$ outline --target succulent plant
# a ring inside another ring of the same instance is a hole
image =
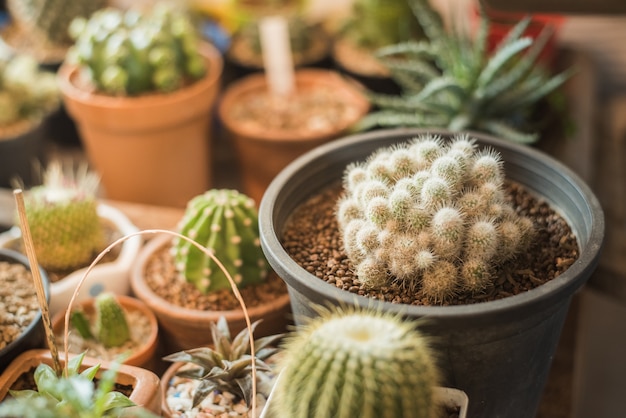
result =
[[[60,161],[51,161],[43,174],[43,184],[30,189],[25,193],[24,204],[38,261],[44,269],[52,271],[61,271],[73,269],[87,265],[104,246],[104,235],[97,209],[96,193],[99,182],[98,175],[88,170],[86,166],[74,171],[70,165],[64,167]]]
[[[394,127],[398,126],[431,128],[442,127],[453,131],[474,130],[489,133],[515,142],[530,143],[537,141],[539,137],[537,133],[529,132],[530,117],[537,103],[555,91],[571,77],[572,69],[552,76],[536,62],[547,40],[547,32],[535,40],[522,35],[530,22],[530,18],[523,19],[513,28],[492,53],[488,52],[487,41],[489,19],[483,14],[477,35],[472,39],[459,29],[449,32],[445,30],[441,17],[430,5],[428,0],[409,0],[410,5],[428,40],[404,42],[382,48],[377,53],[382,62],[391,70],[393,79],[402,89],[402,94],[398,96],[371,94],[370,99],[379,109],[361,120],[355,129],[364,130],[377,126]]]
[[[101,343],[104,347],[115,347],[120,346],[130,339],[130,331],[125,312],[117,300],[116,296],[110,292],[104,292],[97,295],[94,301],[95,313],[95,319],[93,325],[88,319],[83,311],[79,309],[73,310],[71,314],[71,323],[77,330],[84,339],[94,339]]]
[[[360,281],[366,286],[378,288],[396,281],[412,289],[419,289],[432,302],[442,302],[461,292],[479,293],[490,287],[493,279],[493,268],[512,258],[529,244],[534,230],[531,220],[516,213],[511,203],[507,201],[504,189],[505,178],[500,154],[490,148],[478,150],[474,141],[468,134],[457,134],[448,144],[436,135],[425,134],[408,143],[379,150],[363,163],[355,163],[347,167],[344,178],[344,193],[338,205],[337,217],[343,236],[345,251],[354,265]]]
[[[271,411],[275,416],[295,418],[322,417],[348,418],[357,417],[434,418],[437,406],[433,399],[434,388],[439,384],[440,378],[434,355],[427,338],[417,331],[413,323],[403,321],[399,316],[384,312],[354,308],[335,308],[320,310],[320,316],[310,320],[285,340],[281,361],[279,365],[281,372],[273,395],[276,401]]]
[[[260,246],[257,211],[254,200],[236,190],[222,189],[212,189],[189,200],[184,216],[178,227],[178,232],[213,251],[213,255],[221,262],[240,288],[264,281],[268,273],[269,268]],[[201,291],[205,293],[216,290],[230,288],[230,282],[214,260],[186,240],[175,238],[172,252],[178,272],[186,280],[192,283]]]
[[[40,70],[38,62],[33,57],[23,54],[19,54],[0,58],[0,128],[8,126],[24,120],[36,122],[40,120],[48,114],[57,109],[60,103],[60,93],[56,83],[55,73]]]
[[[205,62],[199,51],[200,38],[197,29],[187,13],[161,1],[149,10],[130,9],[125,11],[113,8],[100,9],[88,19],[78,18],[73,21],[70,27],[70,32],[75,42],[68,54],[67,60],[80,66],[97,91],[113,95],[136,95],[149,92],[171,92],[203,77],[207,70]]]
[[[188,369],[179,369],[177,376],[201,381],[194,394],[192,407],[197,407],[212,391],[228,392],[244,400],[249,406],[252,399],[252,361],[249,329],[244,327],[232,340],[226,319],[222,315],[216,323],[211,323],[212,347],[201,347],[183,351],[165,356],[164,360],[174,362],[185,362],[195,366]],[[259,390],[267,396],[271,386],[273,370],[266,362],[279,350],[273,345],[283,337],[283,333],[254,339],[256,376],[260,383]],[[252,334],[261,320],[251,324]]]

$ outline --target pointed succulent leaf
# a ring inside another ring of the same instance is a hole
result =
[[[193,396],[192,407],[195,408],[212,392],[218,388],[217,382],[210,380],[202,380],[196,389]]]
[[[83,352],[71,358],[68,363],[67,367],[68,375],[73,375],[78,374],[84,358],[87,352]]]
[[[513,42],[523,37],[524,34],[531,22],[531,16],[526,16],[514,25],[500,41],[496,47],[498,49],[502,49],[504,48]],[[483,20],[488,21],[488,17],[485,15]]]
[[[528,133],[524,133],[503,122],[499,121],[488,120],[481,122],[481,128],[497,136],[505,137],[514,142],[525,144],[530,144],[536,142],[539,138],[538,134]]]
[[[493,81],[497,74],[505,68],[517,54],[526,49],[533,43],[532,39],[528,37],[525,37],[512,42],[496,52],[489,60],[480,75],[477,81],[477,87],[480,89],[487,89],[489,84]]]
[[[120,408],[124,408],[129,407],[137,405],[125,395],[123,393],[115,391],[111,391],[105,395],[104,400],[104,411],[109,411],[113,409]]]
[[[235,379],[234,383],[238,389],[238,394],[244,399],[245,403],[249,406],[251,402],[252,398],[252,380],[251,375],[247,375],[240,378]]]

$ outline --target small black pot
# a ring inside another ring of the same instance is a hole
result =
[[[314,305],[340,304],[376,308],[401,314],[410,319],[426,317],[430,320],[420,328],[435,337],[447,386],[464,390],[470,398],[469,418],[530,418],[535,416],[553,357],[572,297],[590,277],[597,265],[604,238],[604,214],[597,199],[586,184],[567,167],[545,154],[532,148],[472,132],[479,146],[489,146],[501,153],[507,177],[523,185],[533,193],[543,198],[567,220],[578,240],[580,251],[579,259],[558,277],[545,284],[527,292],[499,300],[462,306],[413,306],[377,301],[342,290],[317,278],[296,263],[281,246],[281,234],[287,220],[296,207],[309,197],[324,188],[341,180],[345,168],[349,163],[363,160],[379,148],[406,141],[427,131],[416,129],[392,129],[354,135],[313,149],[290,164],[271,183],[261,201],[259,215],[261,245],[271,266],[287,284],[296,323],[302,323],[303,318],[317,316]],[[429,131],[445,138],[451,137],[450,131]]]
[[[17,135],[0,139],[0,187],[5,188],[12,188],[12,180],[18,178],[28,187],[39,184],[41,181],[37,174],[36,169],[37,164],[45,165],[45,154],[47,121],[45,119],[31,129],[27,131]]]
[[[45,334],[41,312],[39,312],[27,328],[22,333],[19,337],[0,350],[0,374],[10,364],[12,360],[25,351],[36,348],[43,348],[45,341]],[[30,271],[30,265],[28,259],[23,255],[12,250],[0,249],[0,261],[25,265]],[[40,272],[44,286],[47,301],[49,302],[50,294],[50,282],[46,272],[40,268]]]

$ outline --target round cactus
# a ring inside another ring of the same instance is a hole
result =
[[[437,406],[433,400],[433,393],[440,380],[439,371],[426,337],[417,331],[412,323],[403,321],[397,316],[387,313],[345,308],[335,308],[322,311],[321,316],[313,319],[286,340],[280,375],[275,391],[276,401],[272,410],[275,416],[297,418],[322,417],[351,418],[358,417],[434,418]]]
[[[378,151],[362,164],[353,164],[347,168],[344,178],[344,194],[339,203],[337,214],[346,252],[355,266],[360,281],[369,287],[379,287],[397,280],[412,288],[420,287],[425,297],[436,303],[441,302],[462,291],[481,292],[491,285],[493,268],[523,250],[529,242],[533,232],[532,222],[527,218],[517,215],[505,198],[504,185],[505,178],[500,155],[491,149],[478,150],[474,142],[468,135],[458,135],[447,143],[437,136],[424,135],[406,144]]]
[[[190,200],[178,228],[181,234],[212,250],[214,255],[225,267],[239,287],[261,282],[266,278],[269,268],[260,246],[258,224],[258,216],[254,200],[236,190],[220,189],[212,189]],[[204,293],[220,289],[230,288],[230,284],[226,276],[212,259],[188,241],[175,237],[172,251],[177,270],[183,278],[192,283]]]
[[[24,205],[38,261],[45,270],[56,271],[70,270],[88,265],[104,247],[105,243],[102,225],[97,210],[98,203],[95,195],[99,182],[99,176],[86,170],[81,170],[76,173],[64,168],[58,161],[52,161],[44,173],[43,184],[32,188],[25,193]]]

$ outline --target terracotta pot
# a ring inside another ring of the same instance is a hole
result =
[[[158,323],[156,317],[150,308],[141,301],[133,297],[121,295],[116,295],[117,299],[122,308],[128,312],[138,312],[149,319],[150,327],[150,334],[146,340],[139,346],[133,349],[132,353],[123,363],[152,370],[156,370],[157,361],[158,333]],[[52,323],[53,329],[56,335],[62,335],[65,327],[65,317],[66,311],[56,313],[52,319]],[[95,298],[90,298],[76,305],[73,309],[81,308],[85,313],[89,317],[95,314],[95,309],[94,304]],[[62,344],[63,340],[59,339],[56,344]]]
[[[58,71],[59,82],[67,112],[75,121],[89,159],[101,176],[106,196],[111,199],[167,206],[184,207],[190,198],[207,190],[211,185],[210,133],[211,111],[216,98],[222,73],[223,61],[218,51],[210,44],[203,44],[202,51],[206,57],[208,66],[208,75],[190,86],[168,94],[152,94],[135,97],[118,97],[96,94],[80,89],[75,83],[79,70],[74,66],[63,64]]]
[[[156,414],[160,414],[161,402],[161,394],[159,390],[159,377],[150,371],[139,367],[124,364],[120,366],[117,377],[117,384],[132,386],[132,392],[129,398],[138,405],[143,407]],[[40,349],[26,351],[14,360],[0,377],[0,401],[6,396],[11,386],[22,374],[32,372],[39,364],[44,363],[52,366],[52,359],[49,350]],[[89,357],[85,357],[81,367],[81,371],[89,367],[99,364],[101,365],[100,373],[110,368],[110,363]],[[64,364],[64,355],[60,353],[61,363]],[[71,358],[75,355],[70,355],[70,360]]]
[[[145,281],[144,276],[145,267],[149,259],[157,250],[170,243],[172,238],[166,235],[162,235],[151,239],[142,249],[131,272],[131,287],[135,296],[141,300],[153,310],[159,322],[161,337],[166,354],[207,345],[212,343],[210,324],[217,322],[220,316],[225,316],[232,334],[236,334],[246,326],[245,318],[241,309],[226,311],[208,311],[191,309],[175,305],[163,299],[152,291]],[[269,300],[259,306],[248,308],[251,322],[263,319],[255,331],[256,336],[270,335],[285,332],[288,322],[290,309],[289,297],[286,293],[276,300]]]
[[[267,82],[263,73],[252,74],[234,83],[225,91],[218,108],[219,116],[225,127],[227,133],[234,144],[244,193],[253,198],[259,204],[265,190],[274,177],[289,163],[297,157],[317,146],[339,137],[369,111],[369,103],[366,98],[353,82],[348,81],[336,72],[322,69],[302,69],[295,72],[296,90],[313,89],[317,86],[328,86],[333,89],[335,97],[344,100],[354,111],[346,120],[329,130],[314,132],[298,132],[267,128],[260,129],[252,128],[240,123],[233,115],[233,106],[257,92],[263,94],[267,92]]]

